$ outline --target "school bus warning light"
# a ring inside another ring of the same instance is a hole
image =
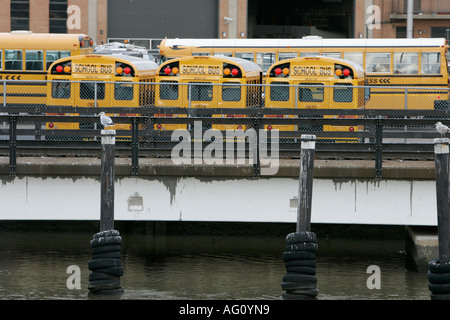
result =
[[[282,75],[286,76],[289,75],[290,70],[288,70],[290,69],[286,67],[282,69],[280,68],[276,68],[274,71],[274,73],[278,76]]]
[[[163,70],[166,75],[168,75],[172,73],[174,75],[178,74],[179,70],[177,67],[169,68],[171,67],[165,67],[167,68],[163,68],[165,69]]]
[[[57,73],[61,73],[61,74],[63,73],[70,74],[71,70],[71,67],[68,65],[67,65],[63,67],[62,65],[57,65],[55,69]]]

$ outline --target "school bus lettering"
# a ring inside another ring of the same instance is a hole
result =
[[[320,67],[320,75],[327,76],[331,76],[332,74],[332,68],[330,67],[326,67],[326,66],[324,67]]]
[[[332,68],[329,66],[294,66],[292,75],[301,76],[331,76],[332,74]]]
[[[219,66],[208,66],[208,74],[215,75],[220,75],[220,70]]]
[[[391,84],[391,78],[379,78],[367,77],[366,80],[366,84]]]
[[[205,66],[199,65],[201,66],[195,65],[182,65],[180,74],[185,75],[220,75],[221,71],[219,66]]]
[[[74,73],[83,74],[109,74],[113,73],[113,66],[110,64],[74,64],[74,67],[73,71]]]

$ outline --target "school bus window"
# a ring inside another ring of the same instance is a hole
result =
[[[46,53],[46,69],[48,69],[53,62],[61,58],[69,57],[71,55],[70,51],[63,51],[51,50],[47,50]]]
[[[418,52],[395,52],[394,55],[393,59],[394,67],[394,74],[418,74],[418,68],[419,58],[418,60],[419,55]]]
[[[273,101],[289,101],[289,94],[290,88],[289,83],[285,82],[272,82],[270,88],[270,100]]]
[[[308,57],[319,56],[319,53],[317,52],[300,52],[300,57]]]
[[[361,52],[344,52],[344,59],[354,62],[362,66],[363,66],[363,53]]]
[[[254,54],[252,53],[248,53],[236,52],[235,55],[235,57],[240,58],[251,61],[254,61]]]
[[[300,83],[300,87],[298,89],[298,98],[300,102],[323,102],[324,100],[324,90],[323,85],[319,85],[312,87],[305,87],[303,86],[307,84]]]
[[[25,63],[26,69],[27,70],[43,70],[43,51],[41,50],[26,50],[25,55],[26,65]]]
[[[391,55],[390,53],[376,52],[367,52],[366,55],[366,71],[369,73],[390,73],[391,71]]]
[[[91,44],[90,40],[86,39],[83,41],[83,46],[84,48],[88,48],[92,45]]]
[[[115,83],[114,90],[114,99],[117,100],[133,100],[133,85],[134,84],[125,82],[126,83]]]
[[[240,101],[241,99],[241,87],[239,83],[223,83],[222,88],[222,100],[225,101]]]
[[[5,70],[22,70],[22,51],[20,50],[5,50]]]
[[[424,74],[439,74],[441,73],[440,68],[440,53],[438,52],[422,52],[421,57],[421,73]]]
[[[88,81],[86,82],[81,82],[80,85],[80,98],[86,100],[93,100],[96,98],[98,100],[104,100],[105,98],[105,84],[100,82],[94,82]],[[97,96],[95,97],[95,86],[97,89]]]
[[[263,70],[263,72],[267,72],[268,68],[274,63],[275,63],[276,57],[275,53],[257,53],[256,56],[256,63],[260,65]]]
[[[59,99],[69,99],[71,95],[71,86],[70,82],[66,81],[55,81],[53,82],[52,83],[52,98]]]
[[[323,51],[322,56],[333,58],[339,58],[340,60],[341,56],[341,53],[339,52],[324,52]]]
[[[187,96],[188,100],[190,97],[191,101],[212,101],[213,97],[213,87],[211,83],[199,82],[190,82],[190,84],[188,88]],[[189,89],[190,86],[190,91]]]
[[[214,56],[221,56],[228,57],[232,57],[232,53],[230,52],[216,52],[215,51]]]
[[[174,81],[161,81],[159,85],[160,87],[159,98],[162,100],[178,100],[179,90],[179,86],[178,82]]]
[[[278,55],[278,59],[279,61],[293,58],[297,58],[298,56],[296,52],[279,52]]]
[[[208,52],[193,52],[192,55],[195,56],[208,56],[211,54]]]
[[[333,101],[336,102],[352,102],[353,100],[353,88],[351,84],[337,84],[336,82],[336,85],[333,90]]]

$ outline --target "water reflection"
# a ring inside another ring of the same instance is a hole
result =
[[[123,234],[122,255],[122,264],[125,270],[121,282],[125,292],[120,299],[282,299],[281,280],[286,271],[281,256],[286,243],[283,237],[170,236],[158,237],[147,237],[143,235]],[[93,297],[88,295],[88,276],[90,272],[86,266],[92,255],[89,245],[92,233],[1,232],[0,237],[0,299],[108,299],[108,297]],[[319,252],[317,258],[318,299],[328,300],[341,299],[429,299],[426,274],[427,269],[411,270],[405,266],[404,240],[374,240],[360,241],[319,239]],[[81,270],[81,290],[69,290],[66,283],[69,276],[66,272],[69,265],[78,265]],[[369,276],[366,269],[371,265],[378,265],[381,271],[381,289],[369,290],[366,283]]]

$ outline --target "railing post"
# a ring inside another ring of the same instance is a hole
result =
[[[255,132],[255,135],[252,148],[253,148],[252,154],[253,156],[253,173],[254,177],[260,177],[261,170],[260,167],[260,138],[261,140],[260,133],[260,120],[258,119],[254,119],[253,124]],[[265,135],[266,140],[267,139],[267,135]]]
[[[406,86],[405,90],[405,94],[404,109],[407,110],[408,108],[408,89]],[[407,125],[404,126],[404,131],[407,132],[408,128],[407,130]],[[407,143],[407,139],[405,136],[404,141],[405,145]],[[407,116],[405,116],[404,119],[407,119]]]
[[[450,219],[449,176],[449,138],[438,138],[434,140],[435,162],[436,188],[437,213],[438,229],[438,249],[439,253],[438,257],[429,263],[429,272],[427,273],[428,281],[428,287],[431,292],[431,298],[434,300],[450,300]]]
[[[192,102],[191,97],[191,83],[188,83],[188,105],[190,109],[191,107],[191,100]]]
[[[138,172],[138,166],[139,154],[138,156],[139,148],[139,137],[138,133],[139,125],[139,121],[137,117],[133,117],[132,122],[132,174],[137,176]]]
[[[6,91],[7,93],[6,86],[6,80],[3,80],[3,105],[5,108],[6,104]]]
[[[97,107],[97,81],[95,81],[94,84],[94,107]]]
[[[381,178],[382,176],[382,142],[383,138],[382,134],[383,132],[382,125],[383,127],[383,122],[380,116],[378,116],[376,120],[375,141],[375,153],[376,151],[375,160],[375,177],[377,178]]]
[[[407,105],[408,107],[408,89],[406,86],[405,90],[405,94],[404,105],[404,109],[406,110],[408,109]]]
[[[10,142],[9,158],[10,166],[10,175],[15,175],[16,173],[17,151],[16,149],[17,145],[17,116],[13,115],[14,116],[10,116],[10,138],[9,136]]]

